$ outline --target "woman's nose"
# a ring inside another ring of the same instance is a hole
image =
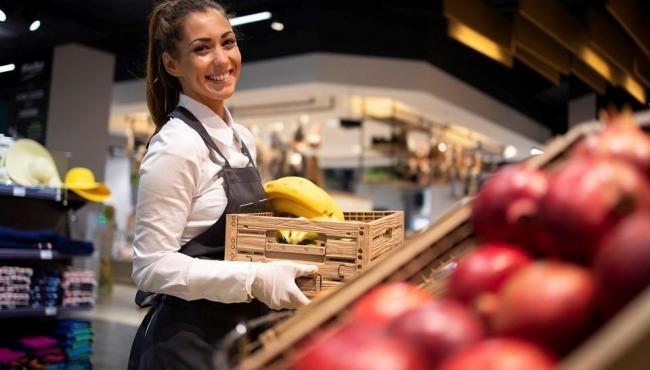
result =
[[[226,53],[224,49],[216,47],[214,50],[213,56],[215,65],[216,64],[223,64],[228,62],[228,58]]]

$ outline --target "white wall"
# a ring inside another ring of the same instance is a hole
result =
[[[103,180],[108,146],[108,124],[111,105],[115,59],[113,55],[76,44],[55,47],[54,53],[48,112],[46,139],[47,149],[71,152],[70,167],[81,166],[90,168],[98,180]]]

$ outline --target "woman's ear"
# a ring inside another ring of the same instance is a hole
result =
[[[171,75],[175,77],[179,77],[180,74],[177,63],[171,55],[167,52],[163,52],[162,59],[165,70]]]

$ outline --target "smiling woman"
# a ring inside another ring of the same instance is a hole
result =
[[[231,97],[234,92],[241,65],[241,56],[234,33],[226,17],[219,11],[215,9],[207,9],[203,12],[196,12],[188,14],[182,28],[183,37],[179,43],[175,57],[165,51],[162,56],[164,65],[167,72],[179,80],[183,92],[190,97],[208,106],[222,118],[224,118],[224,100]]]
[[[150,21],[147,69],[147,104],[157,129],[151,139],[141,164],[134,239],[133,278],[139,290],[135,303],[143,307],[151,306],[136,335],[129,360],[129,370],[160,369],[213,369],[212,354],[215,344],[239,322],[261,316],[270,309],[297,308],[309,302],[294,282],[296,277],[315,272],[316,267],[285,261],[264,263],[224,261],[226,213],[265,212],[265,194],[255,162],[255,147],[252,132],[234,121],[224,102],[234,94],[241,67],[241,57],[235,34],[222,7],[209,0],[169,0],[161,3],[153,10]],[[256,204],[257,208],[241,208],[247,204]]]

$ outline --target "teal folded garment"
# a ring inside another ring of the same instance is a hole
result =
[[[80,355],[89,355],[91,352],[91,348],[86,346],[82,346],[84,347],[81,347],[70,350],[65,351],[65,353],[69,356],[67,357],[72,357]]]
[[[86,341],[81,341],[70,343],[66,343],[64,346],[62,343],[62,347],[65,351],[65,349],[75,349],[84,346],[88,347],[92,347],[93,342],[90,340],[84,340]]]
[[[66,343],[72,343],[80,341],[92,341],[94,338],[94,336],[90,335],[78,335],[78,336],[62,339],[61,342]]]

